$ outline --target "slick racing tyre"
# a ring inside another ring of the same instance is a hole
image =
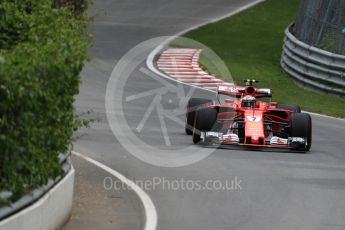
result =
[[[192,135],[193,133],[193,128],[195,116],[196,111],[198,107],[209,104],[212,104],[213,102],[212,100],[201,98],[191,98],[187,103],[185,123],[185,131],[187,135]]]
[[[193,142],[194,144],[198,143],[201,139],[201,132],[206,131],[211,131],[217,119],[217,110],[213,108],[199,108],[196,112],[194,121],[193,138]]]
[[[279,104],[278,103],[277,108],[289,110],[296,113],[300,113],[301,111],[301,109],[299,105],[291,104]]]
[[[293,113],[291,114],[290,127],[290,137],[298,137],[305,138],[307,142],[305,146],[298,146],[294,147],[295,150],[304,151],[309,151],[311,147],[312,141],[312,123],[310,115],[305,113]]]

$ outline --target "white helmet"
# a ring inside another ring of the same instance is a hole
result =
[[[255,107],[256,102],[256,98],[254,96],[246,95],[248,96],[244,96],[241,101],[242,101],[242,106],[245,107]]]

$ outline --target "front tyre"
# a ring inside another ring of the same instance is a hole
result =
[[[305,146],[297,146],[293,148],[293,149],[301,151],[306,151],[306,152],[310,150],[312,142],[312,122],[311,117],[309,114],[305,113],[293,113],[291,114],[290,123],[290,137],[298,137],[305,138],[307,142]]]
[[[206,106],[213,103],[213,101],[209,99],[199,98],[192,98],[188,101],[187,106],[185,125],[185,131],[187,135],[192,135],[193,133],[193,129],[196,111],[198,107]]]
[[[201,132],[206,132],[211,131],[213,127],[216,122],[218,113],[216,109],[214,108],[199,108],[196,112],[194,122],[193,135],[193,143],[196,144],[200,142],[201,138]]]

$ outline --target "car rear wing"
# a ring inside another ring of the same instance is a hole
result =
[[[217,93],[220,94],[224,94],[235,97],[240,98],[246,95],[251,95],[257,98],[268,98],[272,97],[272,93],[271,89],[265,88],[256,88],[253,86],[246,86],[226,85],[220,85],[219,87],[218,85]]]

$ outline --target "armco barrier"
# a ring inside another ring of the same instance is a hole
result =
[[[64,177],[51,180],[45,185],[31,192],[9,206],[1,207],[0,210],[0,230],[14,229],[18,230],[25,229],[56,229],[62,226],[69,216],[72,206],[74,179],[74,170],[70,161],[70,150],[67,154],[60,154],[59,158],[65,173]]]
[[[285,31],[285,37],[281,61],[281,65],[284,71],[289,75],[307,87],[329,94],[345,97],[345,56],[332,53],[310,46],[298,40],[290,31],[294,25],[290,25]]]

